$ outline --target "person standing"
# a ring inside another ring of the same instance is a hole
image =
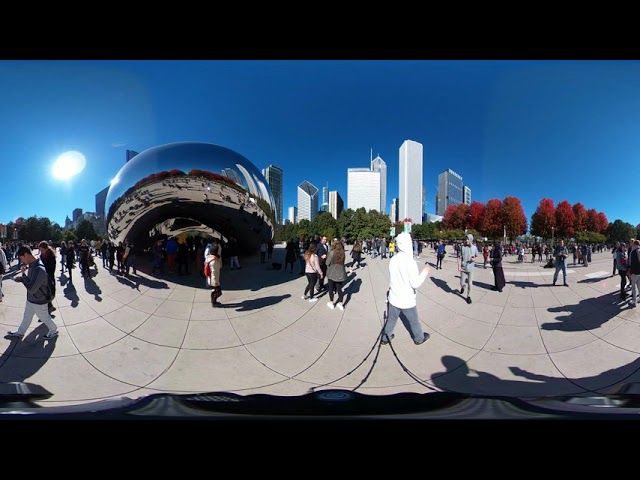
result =
[[[463,295],[465,290],[465,283],[467,286],[467,298],[466,300],[468,304],[472,304],[471,293],[473,280],[472,280],[475,262],[478,256],[478,250],[475,244],[473,244],[473,234],[468,234],[464,245],[461,249],[461,255],[457,258],[458,270],[460,273],[460,294]]]
[[[125,240],[125,249],[123,259],[125,267],[125,276],[128,277],[130,269],[133,268],[133,274],[137,275],[135,246],[131,240]]]
[[[339,310],[344,310],[343,297],[343,285],[347,278],[345,266],[345,252],[342,242],[336,239],[332,243],[331,247],[327,255],[326,262],[326,276],[328,283],[328,289],[330,300],[326,305],[333,310],[335,305]],[[337,290],[338,295],[337,304],[334,304],[334,294]]]
[[[308,282],[303,294],[302,299],[310,302],[314,302],[318,300],[314,295],[314,290],[318,277],[322,272],[316,252],[317,245],[313,242],[309,244],[308,250],[304,253],[305,267],[305,272]]]
[[[632,287],[632,305],[637,308],[638,300],[638,296],[640,293],[640,240],[635,239],[629,254],[629,262],[630,279]]]
[[[2,291],[2,280],[3,276],[9,269],[9,264],[4,250],[0,242],[0,304],[3,300],[4,295]]]
[[[616,253],[617,269],[621,279],[620,290],[620,299],[622,300],[626,299],[628,295],[625,291],[628,275],[628,259],[627,255],[626,246],[624,243],[621,243],[618,248]]]
[[[491,251],[491,264],[494,276],[494,285],[493,290],[495,291],[502,292],[504,287],[506,283],[503,270],[502,263],[502,248],[500,242],[494,242],[493,247]]]
[[[354,245],[351,250],[350,254],[353,260],[350,267],[350,272],[356,269],[359,269],[361,265],[362,255],[362,243],[357,239]],[[391,247],[392,249],[392,243],[390,243]]]
[[[612,250],[613,264],[613,270],[612,277],[615,276],[617,268],[617,253],[621,244],[618,240],[615,244],[615,246]]]
[[[560,240],[559,244],[555,248],[553,255],[555,259],[555,270],[553,278],[553,284],[555,287],[557,280],[560,269],[563,273],[563,282],[564,286],[568,286],[566,278],[567,274],[566,261],[567,256],[568,258],[568,253],[567,249],[564,244],[564,240]]]
[[[266,255],[268,248],[266,240],[263,239],[260,244],[260,262],[261,264],[265,263],[266,259]]]
[[[322,291],[325,288],[324,281],[326,277],[327,268],[326,261],[328,253],[327,242],[327,236],[322,236],[320,241],[317,245],[316,252],[318,256],[322,274],[319,278],[317,288],[318,293]]]
[[[21,323],[17,330],[9,331],[6,337],[19,338],[23,338],[33,319],[34,314],[48,327],[49,331],[44,336],[45,339],[54,339],[58,334],[58,329],[56,324],[51,317],[48,310],[48,306],[50,296],[48,276],[44,266],[41,260],[34,257],[31,250],[28,246],[21,246],[18,250],[17,255],[23,265],[21,268],[22,275],[14,278],[15,281],[24,285],[27,290],[27,295],[23,318]]]
[[[218,307],[222,304],[216,300],[222,295],[220,283],[220,276],[222,261],[221,257],[219,255],[219,246],[215,244],[211,246],[211,247],[205,261],[209,264],[210,270],[210,274],[207,278],[207,283],[211,288],[211,301],[212,307]]]
[[[389,263],[390,282],[387,296],[388,314],[381,340],[382,345],[388,345],[394,337],[393,333],[400,313],[406,319],[403,323],[412,337],[415,344],[420,345],[427,341],[431,335],[424,331],[418,317],[416,298],[416,292],[426,279],[429,272],[429,268],[427,262],[420,273],[413,255],[413,243],[409,232],[403,232],[395,238],[396,253]]]
[[[436,269],[442,269],[442,262],[446,254],[446,249],[443,241],[439,239],[436,249]]]

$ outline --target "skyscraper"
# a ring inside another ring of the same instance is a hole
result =
[[[337,191],[329,191],[329,211],[336,220],[339,217],[344,207],[344,203],[342,198]]]
[[[464,203],[470,205],[471,203],[471,188],[465,185],[463,188],[464,188]]]
[[[399,220],[410,218],[414,224],[422,224],[422,208],[423,162],[423,145],[413,140],[405,140],[399,150]]]
[[[306,180],[299,185],[297,191],[298,207],[297,223],[304,219],[311,221],[314,219],[318,211],[318,188]]]
[[[438,179],[437,215],[444,215],[444,214],[449,205],[457,205],[463,203],[463,182],[462,177],[452,170],[449,169],[439,174]]]
[[[288,209],[288,218],[289,222],[293,224],[297,223],[297,207],[291,205]]]
[[[392,201],[390,211],[390,217],[392,224],[396,223],[399,219],[398,210],[399,203],[398,198],[394,198]]]
[[[73,210],[72,215],[72,219],[74,228],[77,227],[77,224],[80,219],[81,219],[83,211],[81,208],[77,208]]]
[[[329,192],[328,183],[326,187],[322,187],[322,202],[320,206],[320,211],[324,212],[328,212],[330,211],[329,202]]]
[[[95,206],[97,215],[103,217],[105,216],[105,207],[107,195],[109,188],[108,186],[96,194],[95,199]]]
[[[376,158],[371,161],[371,170],[380,173],[380,207],[376,209],[382,213],[386,213],[387,170],[387,166],[385,161],[378,155]]]
[[[262,170],[263,175],[270,187],[275,203],[275,214],[276,222],[280,225],[283,221],[283,170],[277,166],[269,165],[268,167]]]
[[[347,208],[355,210],[364,207],[366,211],[375,210],[380,211],[380,172],[371,170],[367,168],[348,168],[347,202],[348,206]]]

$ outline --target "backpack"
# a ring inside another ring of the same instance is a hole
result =
[[[640,275],[640,259],[639,257],[640,253],[640,249],[635,249],[635,250],[631,252],[630,259],[630,265],[631,273],[635,275]]]

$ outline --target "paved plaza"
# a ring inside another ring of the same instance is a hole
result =
[[[56,321],[61,334],[54,340],[42,339],[47,330],[36,318],[22,341],[0,337],[0,380],[38,383],[54,394],[43,406],[73,405],[123,397],[132,398],[163,392],[183,393],[223,391],[245,394],[303,395],[313,389],[341,388],[372,395],[412,392],[450,391],[527,397],[611,392],[619,383],[640,381],[640,310],[619,299],[620,276],[612,277],[612,253],[595,253],[588,267],[569,264],[568,287],[551,285],[554,269],[545,269],[542,262],[515,264],[515,256],[506,257],[503,263],[507,285],[502,293],[493,290],[493,272],[479,265],[474,274],[473,303],[469,305],[460,293],[455,257],[447,254],[443,270],[435,270],[435,254],[424,251],[418,263],[431,262],[430,275],[418,291],[418,315],[432,338],[417,347],[399,320],[392,343],[381,347],[379,338],[384,319],[389,259],[365,258],[364,267],[349,275],[345,288],[345,311],[328,309],[326,293],[314,304],[302,299],[306,277],[278,270],[260,262],[258,257],[240,257],[241,270],[230,270],[227,258],[221,276],[223,308],[211,308],[209,290],[196,272],[184,277],[176,274],[152,275],[146,259],[138,257],[138,275],[122,276],[109,273],[97,256],[98,274],[85,281],[76,268],[72,284],[57,265]],[[0,327],[6,332],[20,325],[27,293],[23,285],[12,281],[15,269],[4,275],[4,300],[0,305]],[[273,261],[284,260],[284,248],[278,245]]]

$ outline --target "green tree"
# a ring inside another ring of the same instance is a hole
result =
[[[87,239],[88,241],[96,239],[96,234],[92,224],[87,220],[83,218],[78,224],[76,231],[76,236],[80,239]]]
[[[325,235],[329,238],[333,238],[337,236],[337,222],[330,212],[323,212],[319,215],[317,215],[311,223],[310,227],[312,235],[320,237]]]
[[[311,235],[311,222],[307,219],[301,219],[297,226],[297,233],[296,237],[303,237],[306,239],[310,237]]]
[[[609,224],[608,232],[607,237],[610,242],[614,242],[618,241],[623,242],[628,242],[630,238],[635,238],[636,234],[636,228],[631,224],[623,221],[617,218],[613,223]]]

